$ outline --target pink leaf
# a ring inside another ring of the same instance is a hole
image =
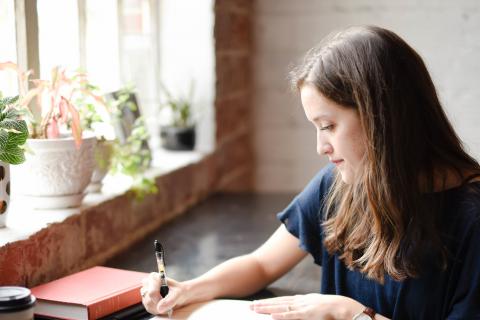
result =
[[[53,116],[55,112],[56,101],[55,103],[55,98],[52,94],[50,97],[50,107],[49,111]]]
[[[31,70],[31,69],[25,72],[23,72],[19,69],[18,68],[17,75],[18,73],[19,83],[19,87],[20,95],[22,96],[27,94],[28,85],[29,77],[33,74],[33,70]]]
[[[66,99],[63,96],[62,98],[65,102],[71,116],[72,124],[71,123],[72,129],[72,134],[74,138],[77,148],[79,148],[82,142],[82,130],[80,124],[80,117],[78,112],[74,106]]]
[[[68,106],[67,106],[65,101],[67,101],[62,95],[61,100],[59,103],[59,113],[61,121],[64,123],[67,121],[68,117]]]
[[[16,71],[18,71],[18,68],[16,64],[10,61],[6,62],[0,63],[0,70],[5,70],[10,69]]]
[[[54,118],[52,118],[48,124],[47,127],[46,131],[47,133],[47,138],[58,138],[59,136],[59,130],[57,120]]]
[[[39,88],[34,88],[36,89],[29,90],[27,94],[26,95],[21,97],[21,99],[19,103],[20,106],[28,106],[28,105],[30,102],[39,92],[40,91]]]
[[[10,61],[6,62],[0,63],[0,70],[11,70],[16,71],[19,84],[19,87],[20,95],[24,95],[26,90],[25,85],[25,79],[28,78],[29,73],[22,72],[22,71],[18,66],[18,65]]]

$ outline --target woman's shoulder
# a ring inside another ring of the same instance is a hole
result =
[[[299,209],[304,212],[313,217],[318,215],[322,206],[324,202],[335,177],[334,166],[332,165],[328,165],[323,168],[314,176],[303,190],[295,198],[294,202]]]
[[[444,214],[444,219],[443,223],[450,231],[460,235],[465,234],[474,229],[478,232],[480,231],[480,181],[472,182],[453,189],[446,192],[447,203]]]
[[[285,212],[297,211],[305,216],[316,217],[332,183],[334,179],[335,174],[333,165],[327,165],[320,170],[310,181],[300,193],[298,194],[284,211]]]
[[[328,192],[332,184],[335,177],[334,166],[329,164],[321,169],[309,182],[305,187],[296,197],[296,199],[300,205],[305,205],[313,203],[317,205],[325,196]]]
[[[468,219],[472,219],[476,220],[480,219],[480,181],[475,181],[463,185],[459,187],[452,193],[451,197],[451,201],[459,209],[463,212]]]
[[[335,178],[335,166],[332,164],[328,164],[320,170],[317,173],[311,180],[305,188],[306,189],[312,188],[322,193],[327,192],[332,184]]]

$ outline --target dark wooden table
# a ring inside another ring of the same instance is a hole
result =
[[[165,225],[125,252],[109,261],[106,266],[121,268],[146,272],[156,271],[156,264],[154,256],[153,242],[156,238],[162,243],[166,251],[165,259],[168,276],[180,281],[186,280],[200,275],[216,265],[232,257],[248,253],[255,249],[265,241],[280,224],[275,215],[286,207],[293,198],[293,194],[219,194],[211,197],[180,217]],[[268,287],[266,292],[260,293],[278,295],[299,294],[313,292],[319,292],[320,284],[320,268],[314,264],[312,257],[308,256],[304,260],[286,275]]]

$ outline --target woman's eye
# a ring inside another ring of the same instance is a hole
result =
[[[331,130],[333,127],[333,125],[328,125],[326,126],[319,127],[321,128],[319,129],[323,131],[324,130]]]

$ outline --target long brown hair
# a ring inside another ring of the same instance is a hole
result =
[[[312,84],[326,97],[343,106],[356,109],[366,138],[366,150],[360,174],[351,185],[343,183],[338,174],[330,190],[323,219],[324,245],[330,254],[337,253],[349,268],[359,270],[371,278],[383,283],[385,272],[396,280],[419,276],[426,257],[436,257],[439,267],[446,266],[446,253],[441,242],[439,228],[439,216],[442,209],[442,202],[428,196],[434,193],[438,178],[445,184],[448,172],[454,172],[459,179],[464,178],[464,172],[480,172],[478,162],[467,154],[441,106],[433,83],[421,57],[395,33],[375,26],[361,26],[350,28],[328,37],[317,46],[308,52],[302,64],[291,72],[292,85],[298,90],[306,83]]]

